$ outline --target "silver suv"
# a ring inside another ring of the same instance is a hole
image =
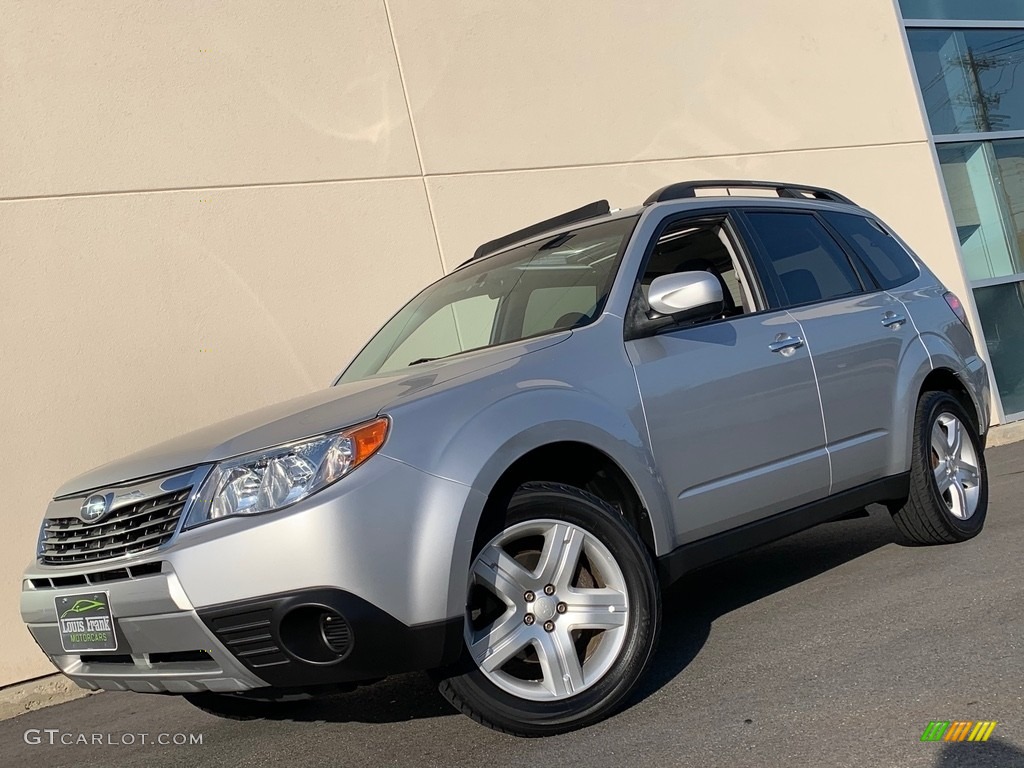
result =
[[[84,688],[180,694],[209,712],[247,718],[301,699],[412,670],[431,670],[449,702],[480,723],[519,735],[547,735],[594,723],[624,705],[651,660],[661,624],[661,589],[695,567],[820,523],[856,515],[871,503],[887,505],[902,539],[913,544],[954,543],[978,535],[986,516],[987,486],[983,449],[990,405],[987,375],[960,303],[886,225],[836,192],[800,185],[744,181],[676,183],[655,192],[641,207],[612,211],[603,200],[485,244],[463,265],[421,292],[382,327],[328,389],[212,426],[91,471],[59,488],[46,512],[35,560],[24,575],[20,611],[34,639],[60,670]]]

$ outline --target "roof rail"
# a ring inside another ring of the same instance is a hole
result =
[[[753,180],[707,180],[681,182],[665,186],[652,193],[644,202],[644,206],[665,201],[696,197],[696,190],[712,188],[774,189],[780,198],[810,198],[853,205],[851,200],[833,190],[800,184]]]
[[[500,250],[507,246],[526,239],[534,235],[610,213],[610,206],[608,200],[600,200],[529,226],[485,243],[479,246],[474,253],[473,257],[464,263],[468,263]]]

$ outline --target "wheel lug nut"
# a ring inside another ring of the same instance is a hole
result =
[[[535,599],[535,593],[531,591],[527,591],[524,595],[525,602],[533,602]]]
[[[559,602],[556,607],[557,613],[564,614],[567,610],[567,605],[563,602]]]
[[[544,587],[544,591],[546,595],[553,595],[555,591],[555,587],[553,585],[549,584]]]
[[[535,622],[535,618],[533,614],[527,614],[524,618],[524,623],[527,625],[533,625]]]
[[[553,621],[549,621],[544,622],[543,628],[548,632],[552,632],[555,626]]]

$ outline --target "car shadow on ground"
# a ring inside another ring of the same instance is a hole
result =
[[[944,744],[935,764],[935,768],[981,768],[986,767],[1011,768],[1024,768],[1024,752],[1012,745],[994,738],[985,743],[952,743]]]
[[[631,705],[635,705],[671,681],[692,662],[708,639],[713,622],[721,616],[814,577],[896,541],[896,530],[889,513],[884,507],[874,505],[869,508],[869,516],[824,524],[773,543],[731,557],[686,575],[665,593],[663,608],[664,617],[659,650],[651,668],[632,698]]]
[[[411,673],[391,677],[371,685],[360,687],[352,691],[328,695],[308,701],[289,702],[273,705],[251,719],[339,723],[355,722],[375,724],[400,722],[460,714],[439,694],[436,684],[425,673]]]
[[[649,672],[631,699],[630,706],[636,705],[676,677],[695,658],[709,637],[711,625],[718,617],[811,578],[895,541],[895,529],[886,509],[872,506],[870,516],[821,526],[725,560],[687,575],[664,594],[664,622],[659,649]],[[367,687],[306,702],[274,707],[261,716],[267,719],[302,721],[382,723],[455,715],[456,711],[441,697],[432,681],[426,674],[410,674],[393,677]]]

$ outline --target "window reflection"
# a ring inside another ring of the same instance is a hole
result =
[[[1024,30],[991,30],[910,29],[908,35],[922,93],[933,133],[937,135],[1016,130],[1024,128]]]
[[[992,141],[992,146],[998,169],[998,182],[1002,189],[1010,225],[1011,235],[1016,246],[1016,257],[1015,272],[1024,271],[1021,264],[1021,255],[1024,251],[1024,140]]]
[[[975,288],[974,293],[994,374],[1006,415],[1024,415],[1024,284],[1017,282],[993,286]]]
[[[1008,275],[1023,271],[1019,248],[1020,237],[1012,219],[993,145],[989,141],[938,145],[937,150],[969,279],[973,281]],[[1024,207],[1024,191],[1018,188],[1016,197],[1017,209]]]

